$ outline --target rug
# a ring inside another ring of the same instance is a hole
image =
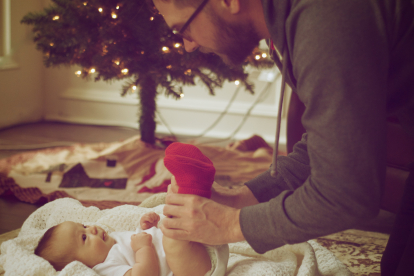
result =
[[[164,147],[150,145],[141,141],[139,136],[135,136],[126,140],[112,143],[84,144],[78,144],[68,147],[54,148],[19,154],[0,160],[0,195],[14,194],[21,201],[31,203],[46,203],[58,198],[69,197],[77,199],[84,203],[91,202],[95,206],[101,202],[112,207],[127,203],[137,205],[152,194],[166,191],[172,175],[163,165]],[[267,170],[272,159],[272,150],[259,135],[231,145],[227,148],[201,144],[195,144],[205,155],[211,159],[216,169],[215,181],[226,187],[240,186],[248,180]]]

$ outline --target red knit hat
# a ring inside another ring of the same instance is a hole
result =
[[[177,193],[186,194],[192,194],[208,198],[211,198],[211,187],[214,181],[215,169],[212,161],[201,152],[198,148],[193,145],[176,142],[171,144],[166,148],[164,162],[165,167],[174,175],[179,188]]]

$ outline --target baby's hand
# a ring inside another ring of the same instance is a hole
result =
[[[147,213],[142,216],[140,222],[141,229],[144,230],[148,229],[154,226],[156,227],[160,219],[160,216],[154,212],[149,212],[151,213]]]
[[[152,235],[145,232],[140,232],[142,233],[133,234],[131,237],[131,246],[134,252],[135,252],[144,247],[147,246],[153,247],[152,240]]]

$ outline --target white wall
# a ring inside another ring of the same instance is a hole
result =
[[[42,59],[41,53],[35,49],[32,39],[33,35],[30,28],[26,25],[20,24],[20,20],[30,11],[40,10],[43,6],[41,0],[1,0],[0,1],[2,5],[7,1],[10,3],[10,23],[9,28],[11,41],[9,45],[10,51],[10,55],[5,56],[5,53],[1,53],[0,68],[0,128],[22,123],[39,121],[42,117],[43,111],[43,93],[44,81]],[[4,38],[7,34],[4,29],[0,33]],[[1,14],[1,20],[5,20],[5,15]]]
[[[123,80],[111,83],[87,81],[77,77],[74,73],[78,68],[46,69],[46,84],[45,119],[81,123],[88,123],[102,125],[117,125],[138,128],[138,102],[136,94],[129,94],[125,97],[119,96]],[[209,95],[207,89],[201,85],[184,87],[185,97],[179,100],[168,98],[161,94],[157,97],[158,112],[162,115],[157,117],[157,133],[169,133],[168,127],[176,135],[196,136],[202,133],[218,118],[229,102],[237,86],[233,83],[226,83],[222,89],[218,89],[215,96]],[[261,103],[256,105],[240,130],[236,134],[235,139],[245,139],[254,134],[260,135],[269,142],[273,143],[274,139],[280,83],[280,78],[268,86],[268,82],[257,80],[260,72],[254,71],[251,76],[256,88],[256,93],[253,95],[241,88],[237,97],[222,120],[210,131],[206,133],[205,137],[222,138],[228,137],[242,121],[244,116],[256,99],[260,96],[262,91],[269,92]],[[283,131],[281,141],[282,145],[286,144]]]

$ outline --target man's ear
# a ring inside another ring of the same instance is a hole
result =
[[[231,14],[236,14],[240,12],[240,0],[220,0],[221,4],[222,4],[222,8],[226,8]]]

